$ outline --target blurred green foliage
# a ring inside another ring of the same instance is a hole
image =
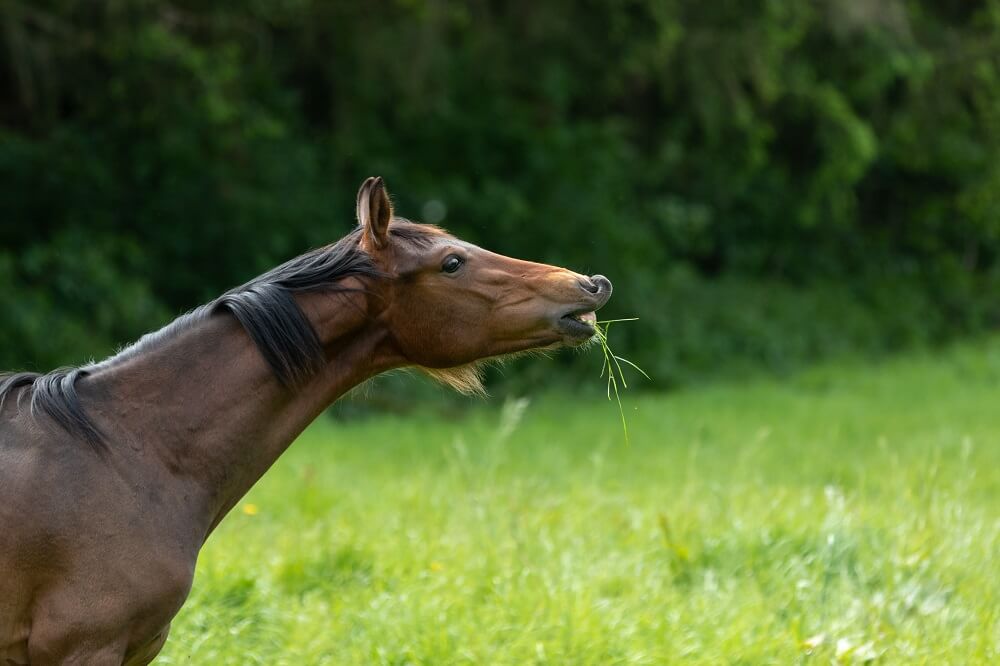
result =
[[[828,0],[818,2],[637,0],[622,2],[504,2],[259,0],[212,2],[141,0],[8,0],[0,6],[0,307],[3,319],[0,366],[42,368],[99,355],[305,248],[337,238],[349,229],[356,186],[365,175],[385,175],[402,214],[443,224],[460,235],[500,252],[607,274],[618,287],[608,315],[641,317],[639,324],[618,329],[618,347],[663,382],[681,381],[725,368],[782,368],[816,357],[929,342],[998,325],[1000,310],[1000,1]]]

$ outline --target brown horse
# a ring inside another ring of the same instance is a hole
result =
[[[581,344],[594,336],[595,311],[611,297],[611,283],[602,276],[588,277],[560,268],[503,257],[459,240],[438,228],[396,218],[380,177],[364,182],[357,197],[358,228],[336,243],[300,256],[185,316],[101,364],[42,375],[26,373],[0,376],[0,664],[147,664],[166,641],[169,623],[188,595],[199,549],[225,515],[317,415],[351,387],[393,367],[416,366],[464,392],[481,391],[477,364],[486,359],[539,348]]]

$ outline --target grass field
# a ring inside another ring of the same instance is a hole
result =
[[[193,591],[157,664],[583,664],[1000,663],[1000,338],[876,365],[826,366],[787,379],[712,386],[666,395],[625,396],[632,446],[623,443],[616,405],[555,395],[477,404],[461,419],[428,415],[336,423],[326,418],[307,431],[212,537],[201,557]]]

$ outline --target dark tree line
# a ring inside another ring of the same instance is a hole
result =
[[[338,237],[350,227],[355,187],[365,175],[385,175],[402,213],[436,222],[500,252],[607,273],[617,285],[613,314],[641,316],[639,324],[621,330],[621,347],[662,380],[677,380],[716,369],[786,365],[828,354],[878,351],[983,330],[1000,322],[1000,2],[869,0],[697,2],[682,0],[508,2],[251,0],[209,2],[142,0],[8,0],[0,4],[0,366],[42,368],[101,354],[295,253]]]

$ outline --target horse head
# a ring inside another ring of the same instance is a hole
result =
[[[419,224],[395,216],[382,178],[369,178],[362,184],[357,197],[357,216],[361,231],[359,243],[385,278],[375,281],[379,319],[386,328],[395,350],[405,361],[462,390],[478,390],[478,382],[473,379],[475,362],[532,350],[584,344],[596,335],[596,311],[610,299],[613,284],[602,275],[586,276],[564,268],[507,257],[466,242],[433,225]]]

